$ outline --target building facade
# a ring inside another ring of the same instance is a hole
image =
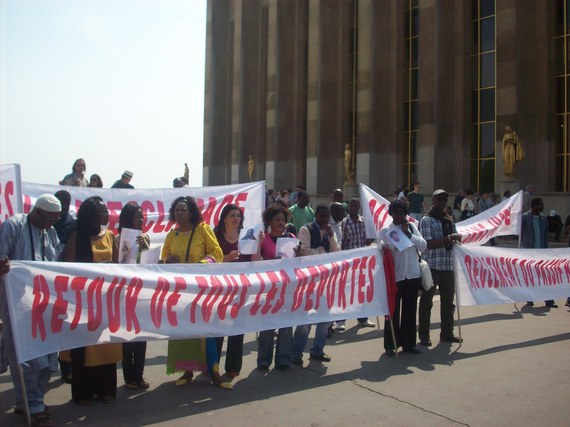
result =
[[[395,187],[421,181],[426,194],[439,187],[453,191],[466,187],[477,191],[514,192],[532,183],[537,192],[562,200],[570,189],[570,137],[568,131],[570,108],[570,0],[208,0],[204,149],[204,185],[217,185],[249,181],[248,159],[254,159],[253,180],[266,180],[268,187],[278,189],[303,185],[311,195],[323,196],[348,183],[363,183],[382,194],[391,194]],[[524,150],[524,159],[516,164],[514,175],[504,176],[502,141],[507,125],[517,133]]]

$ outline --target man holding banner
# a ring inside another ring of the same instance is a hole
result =
[[[419,327],[418,332],[421,344],[427,347],[432,345],[430,338],[430,326],[431,312],[436,285],[439,289],[441,304],[440,312],[441,322],[440,340],[445,342],[460,343],[462,340],[454,335],[453,330],[454,301],[455,290],[452,251],[454,243],[461,241],[461,237],[457,232],[454,222],[444,211],[447,204],[448,194],[444,189],[438,189],[433,193],[432,206],[426,215],[421,220],[419,229],[421,234],[427,242],[427,249],[425,258],[430,267],[435,286],[428,291],[422,292],[419,308]]]
[[[52,226],[60,219],[61,203],[56,197],[50,194],[44,194],[38,198],[30,214],[14,215],[2,224],[0,231],[0,259],[42,261],[57,261],[60,254],[60,244],[56,231]],[[14,409],[15,413],[24,413],[29,408],[33,425],[49,426],[53,425],[44,402],[44,394],[52,372],[57,370],[57,355],[53,353],[35,358],[18,365],[7,302],[5,294],[6,277],[4,273],[0,278],[0,313],[4,326],[0,355],[0,372],[4,371],[9,364],[16,395],[16,405]]]

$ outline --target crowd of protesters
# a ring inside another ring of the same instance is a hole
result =
[[[359,200],[355,198],[345,202],[342,190],[334,189],[330,202],[312,207],[309,195],[300,184],[293,193],[290,189],[266,191],[266,208],[259,220],[263,225],[257,254],[244,255],[239,252],[238,241],[244,218],[241,210],[235,205],[224,206],[213,230],[204,221],[195,199],[189,196],[178,197],[171,205],[168,218],[177,225],[168,233],[161,252],[160,263],[203,263],[255,261],[277,259],[276,243],[279,238],[298,238],[295,256],[317,255],[376,244],[392,262],[397,293],[395,310],[385,323],[384,346],[387,357],[395,356],[400,346],[404,352],[420,355],[423,347],[432,346],[430,329],[433,298],[437,289],[441,299],[439,341],[461,344],[462,339],[454,334],[455,289],[451,248],[462,240],[454,225],[492,207],[495,203],[490,192],[484,191],[478,195],[469,189],[459,190],[451,205],[447,190],[438,189],[431,196],[431,207],[426,202],[418,181],[410,192],[407,187],[396,188],[388,212],[394,222],[381,230],[377,240],[367,239]],[[121,262],[119,251],[121,229],[130,228],[139,231],[137,261],[150,244],[148,236],[142,232],[143,212],[134,202],[125,206],[120,215],[118,237],[105,228],[110,215],[103,200],[96,196],[88,198],[80,205],[76,219],[69,213],[70,195],[66,190],[40,196],[29,214],[15,215],[3,223],[0,229],[0,281],[9,272],[10,260],[33,260],[79,262]],[[117,362],[121,360],[125,387],[130,390],[147,390],[151,385],[144,380],[145,342],[80,347],[59,353],[62,380],[71,384],[71,400],[80,405],[91,405],[96,397],[107,405],[115,401],[117,386]],[[241,373],[244,335],[228,336],[224,375],[219,370],[224,337],[169,341],[166,372],[183,374],[173,383],[180,387],[192,382],[195,371],[204,371],[215,385],[228,390],[233,389],[231,381]],[[0,289],[0,313],[5,327],[3,337],[6,357],[0,360],[0,369],[10,365],[16,396],[15,413],[23,413],[28,406],[34,426],[53,426],[50,410],[42,400],[51,374],[56,368],[57,355],[49,354],[20,365],[26,385],[25,396],[20,384],[3,285]],[[274,362],[276,370],[288,371],[291,364],[302,365],[312,324],[290,327],[261,330],[258,337],[257,369],[267,371]],[[570,232],[570,214],[563,223],[555,210],[545,217],[543,200],[533,196],[530,185],[525,194],[529,206],[523,216],[522,247],[548,247],[548,232],[554,233],[556,241]],[[316,324],[314,339],[308,352],[310,359],[326,363],[333,359],[325,351],[327,337],[344,331],[346,319]],[[85,160],[77,158],[70,173],[61,180],[60,185],[103,187],[102,179],[94,173],[87,181]],[[429,264],[434,285],[430,290],[422,290],[419,257]],[[132,171],[125,170],[111,188],[131,188]],[[403,251],[395,246],[395,237],[410,240],[412,244]],[[367,318],[358,318],[357,325],[364,328],[377,326]],[[187,176],[173,179],[173,187],[188,186]],[[546,301],[547,307],[556,308],[554,301]]]

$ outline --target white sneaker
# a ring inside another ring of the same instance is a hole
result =
[[[343,321],[337,321],[336,324],[336,331],[342,332],[346,330],[345,326],[345,322]]]
[[[358,323],[359,326],[364,327],[376,327],[376,324],[368,320],[361,322]]]

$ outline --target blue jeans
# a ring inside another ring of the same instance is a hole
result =
[[[39,368],[33,364],[20,364],[23,372],[23,376],[26,390],[26,396],[31,414],[43,412],[45,408],[44,401],[45,392],[52,373],[51,367]],[[15,391],[16,393],[16,406],[20,408],[25,408],[25,403],[23,399],[23,391],[21,385],[16,364],[10,364],[10,370]]]
[[[285,327],[278,330],[277,342],[275,352],[275,366],[289,366],[291,352],[293,331],[292,327]],[[259,332],[258,343],[258,350],[257,365],[261,367],[267,368],[271,365],[273,357],[274,339],[274,330],[267,330]]]
[[[304,352],[308,339],[308,337],[312,324],[300,325],[296,327],[294,334],[292,351],[291,356],[294,358],[302,358],[302,353]],[[310,350],[310,355],[314,357],[318,357],[324,354],[324,349],[326,342],[328,328],[331,322],[316,323],[316,331],[313,346]]]

